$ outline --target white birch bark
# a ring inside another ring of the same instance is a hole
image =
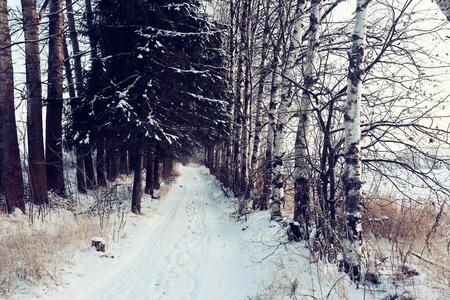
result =
[[[241,32],[241,41],[242,49],[241,49],[243,60],[243,67],[246,71],[243,71],[243,83],[242,96],[243,100],[242,111],[241,144],[241,176],[239,180],[240,182],[240,188],[243,193],[244,198],[247,198],[249,174],[249,162],[248,158],[249,154],[250,136],[251,95],[250,92],[250,82],[252,58],[250,55],[250,21],[251,9],[252,9],[250,0],[244,0],[242,9]]]
[[[436,3],[439,8],[445,16],[449,22],[450,20],[450,1],[448,0],[435,0]]]
[[[345,128],[345,148],[344,153],[345,161],[343,179],[345,199],[344,210],[345,208],[347,231],[347,244],[344,250],[344,255],[347,262],[352,266],[359,266],[358,259],[362,236],[361,213],[361,193],[362,177],[361,148],[360,141],[361,137],[360,120],[360,112],[362,89],[362,81],[364,74],[364,47],[366,43],[366,30],[368,7],[371,0],[358,0],[357,3],[355,17],[355,25],[352,35],[351,33],[352,46],[348,53],[349,57],[349,67],[348,76],[347,97],[344,116]]]
[[[286,126],[290,118],[290,114],[289,110],[292,102],[292,86],[291,82],[295,80],[295,75],[294,70],[302,41],[303,31],[303,19],[306,0],[297,0],[296,9],[293,18],[292,32],[289,35],[290,41],[289,48],[286,54],[286,62],[283,69],[281,88],[281,100],[278,112],[277,125],[274,131],[274,152],[272,176],[272,217],[281,216],[281,205],[284,201],[284,189],[283,162],[285,158],[285,150]]]
[[[294,220],[301,221],[308,229],[309,215],[309,187],[308,158],[308,143],[310,132],[311,116],[311,102],[310,93],[313,88],[316,81],[317,65],[317,59],[316,59],[319,43],[319,39],[321,32],[320,22],[321,16],[322,0],[312,0],[311,4],[310,21],[310,30],[308,42],[308,46],[303,68],[304,82],[304,89],[300,104],[300,115],[298,123],[297,133],[295,147],[295,192],[294,199],[295,203],[294,214]]]
[[[260,150],[261,134],[263,128],[262,119],[262,113],[264,101],[263,96],[266,79],[268,75],[267,64],[268,49],[269,47],[268,42],[270,27],[269,28],[270,10],[270,6],[271,0],[266,0],[264,27],[261,46],[260,75],[258,85],[256,109],[255,124],[253,144],[251,163],[252,178],[251,185],[252,183],[251,189],[253,201],[253,207],[254,209],[258,208],[262,210],[267,210],[267,204],[266,197],[257,194],[255,188],[255,184],[258,174],[258,159]]]
[[[281,218],[281,202],[276,199],[273,199],[272,195],[273,189],[272,180],[273,164],[274,131],[275,132],[277,124],[277,114],[280,104],[281,68],[281,64],[283,53],[282,41],[284,33],[282,31],[277,40],[274,51],[274,55],[272,79],[270,95],[269,118],[269,124],[267,140],[266,155],[266,175],[265,189],[264,193],[269,197],[270,201],[269,209],[271,215],[271,219],[277,219]],[[284,5],[279,5],[280,12],[279,17],[281,30],[283,30],[286,17],[286,13]]]

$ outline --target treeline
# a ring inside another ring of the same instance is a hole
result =
[[[154,2],[139,0],[126,2],[105,0],[77,2],[57,0],[45,1],[38,11],[35,0],[23,0],[21,12],[15,12],[23,26],[24,40],[14,43],[24,45],[26,65],[27,125],[27,158],[26,181],[29,185],[24,187],[14,116],[14,86],[6,2],[2,0],[2,34],[9,39],[2,39],[2,66],[8,76],[2,84],[7,93],[2,99],[2,125],[1,180],[2,210],[12,212],[16,207],[25,210],[24,190],[29,191],[31,204],[49,204],[48,191],[66,197],[64,158],[66,151],[74,151],[76,157],[77,187],[80,192],[106,185],[121,173],[134,172],[132,212],[140,213],[144,161],[147,175],[145,191],[150,194],[159,163],[192,153],[193,149],[227,139],[230,121],[228,109],[231,92],[227,80],[226,54],[223,50],[223,28],[219,24],[210,22],[202,12],[198,1]],[[41,72],[42,46],[48,51],[47,81],[43,80]],[[46,111],[45,126],[43,122],[43,106]],[[43,95],[43,85],[47,93]],[[45,23],[45,29],[39,29]]]
[[[49,0],[37,11],[35,0],[21,0],[20,21],[23,27],[24,41],[15,42],[24,45],[26,66],[27,124],[27,174],[31,203],[48,204],[48,191],[65,195],[64,148],[76,154],[78,188],[80,192],[106,184],[122,172],[134,171],[132,211],[139,213],[144,166],[150,183],[158,160],[192,154],[194,149],[205,148],[207,166],[239,200],[239,214],[245,214],[251,209],[269,209],[273,220],[281,220],[284,209],[291,207],[299,239],[313,237],[321,242],[324,249],[344,248],[342,241],[351,241],[345,258],[355,264],[362,239],[362,208],[376,193],[363,195],[365,173],[386,178],[406,200],[417,201],[403,187],[427,187],[438,210],[443,210],[450,194],[447,184],[438,180],[432,170],[437,165],[448,168],[450,163],[442,154],[450,149],[445,87],[440,82],[445,82],[449,65],[442,34],[448,23],[441,14],[448,12],[443,1],[436,1],[442,12],[421,1],[406,0],[394,2],[359,0],[355,4],[340,0],[234,0],[206,2],[189,1],[103,0],[93,1]],[[2,0],[1,15],[1,141],[1,190],[5,211],[10,212],[16,207],[25,210],[20,157],[15,130],[11,51],[6,4]],[[48,80],[43,82],[40,68],[43,44],[48,51]],[[401,182],[402,177],[392,178],[392,169],[399,169],[420,179],[414,182]],[[42,124],[42,106],[46,107],[46,125]],[[426,170],[419,168],[422,161],[432,162]],[[43,96],[42,86],[46,86],[47,96]],[[44,19],[49,21],[39,30]],[[151,184],[144,191],[151,193]]]
[[[346,1],[294,0],[232,0],[215,2],[217,20],[227,24],[228,76],[233,95],[231,106],[232,122],[230,140],[206,148],[206,165],[239,200],[239,213],[243,215],[254,209],[269,209],[273,220],[283,219],[283,208],[293,213],[294,239],[312,239],[321,245],[322,253],[334,257],[343,249],[348,271],[359,265],[362,240],[363,206],[379,196],[377,182],[365,182],[366,178],[381,178],[391,183],[400,199],[414,203],[420,201],[407,190],[428,187],[430,200],[437,206],[436,225],[449,199],[450,189],[431,171],[434,165],[449,169],[449,161],[444,154],[449,148],[448,114],[442,113],[448,99],[444,84],[449,64],[443,34],[447,23],[441,11],[420,1],[396,1],[392,2],[361,0],[351,4]],[[423,169],[422,161],[433,162],[429,168]],[[406,177],[397,176],[391,171],[399,169]],[[413,181],[405,181],[405,177],[418,178]]]

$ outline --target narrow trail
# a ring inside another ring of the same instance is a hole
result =
[[[224,212],[224,203],[213,196],[219,192],[204,167],[189,167],[179,166],[180,175],[171,186],[167,195],[161,199],[155,216],[149,219],[144,228],[140,229],[144,231],[127,256],[117,259],[111,269],[101,280],[89,283],[85,291],[80,291],[78,299],[222,299],[244,299],[249,288],[243,284],[249,280],[239,280],[244,276],[252,276],[248,268],[248,262],[241,261],[239,233],[242,227],[230,220]]]

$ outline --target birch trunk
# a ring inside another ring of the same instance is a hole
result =
[[[241,30],[241,43],[243,46],[243,62],[244,66],[243,93],[242,123],[241,132],[241,165],[242,163],[240,183],[244,199],[247,199],[249,195],[248,185],[249,179],[249,148],[250,142],[251,120],[250,115],[251,117],[251,71],[252,61],[253,57],[250,54],[251,49],[250,40],[250,23],[251,19],[250,17],[252,8],[251,4],[251,0],[244,0]]]
[[[31,203],[40,204],[48,203],[44,146],[42,111],[42,94],[39,41],[39,26],[36,9],[36,0],[21,0],[23,16],[23,24],[25,40],[25,50],[26,78],[27,96],[27,127],[28,149],[29,179],[31,194]]]
[[[322,2],[321,0],[312,0],[311,4],[310,21],[310,30],[307,51],[305,59],[303,71],[304,77],[304,89],[300,103],[300,114],[298,124],[295,146],[295,182],[294,187],[295,191],[294,200],[295,204],[294,209],[294,220],[299,221],[308,231],[309,225],[310,196],[309,179],[309,175],[308,152],[308,142],[310,134],[311,118],[311,92],[316,81],[317,65],[316,57],[319,44],[319,39],[321,31],[320,25]]]
[[[230,113],[234,118],[230,125],[230,132],[231,140],[227,146],[226,153],[226,179],[225,186],[229,188],[234,188],[234,178],[236,166],[235,165],[235,140],[236,124],[236,105],[234,99],[229,107]],[[230,12],[229,41],[229,47],[228,51],[229,59],[229,63],[228,67],[229,71],[229,86],[233,89],[235,81],[234,80],[235,57],[236,55],[236,34],[237,30],[236,19],[236,11],[238,11],[238,4],[234,0],[230,0],[230,4],[229,8]]]
[[[360,120],[360,112],[362,89],[362,81],[364,74],[364,52],[366,29],[368,6],[371,0],[357,0],[355,19],[355,25],[352,35],[351,33],[352,46],[348,53],[349,57],[349,69],[348,76],[347,97],[344,116],[345,128],[345,144],[344,155],[345,161],[343,177],[345,200],[344,208],[346,216],[347,236],[347,244],[344,250],[344,254],[346,261],[351,266],[359,266],[359,255],[362,238],[361,211],[361,193],[362,177],[361,148],[360,141],[361,137]],[[355,277],[358,275],[354,272],[351,276]]]
[[[284,50],[283,45],[286,15],[285,5],[280,3],[279,7],[280,11],[279,18],[281,31],[275,45],[273,66],[272,73],[272,81],[270,94],[269,119],[269,123],[266,152],[266,170],[265,177],[266,175],[265,184],[265,194],[271,200],[269,208],[272,220],[276,220],[280,219],[282,215],[281,210],[281,199],[274,197],[273,192],[275,188],[273,184],[274,180],[274,176],[273,171],[275,166],[273,159],[274,158],[273,153],[275,134],[277,123],[278,111],[280,103],[281,69],[281,63]]]
[[[4,197],[5,203],[0,202],[0,211],[4,209],[3,205],[6,204],[5,212],[12,213],[16,207],[25,213],[24,188],[19,150],[15,117],[14,94],[13,67],[12,61],[10,32],[8,22],[8,13],[6,1],[0,1],[0,142],[0,194]]]
[[[294,70],[299,54],[303,33],[303,18],[306,0],[297,0],[296,9],[293,17],[294,21],[292,27],[292,32],[289,34],[290,42],[288,50],[286,54],[286,62],[283,70],[281,87],[281,101],[278,113],[277,124],[274,136],[274,153],[273,166],[272,191],[273,193],[272,198],[274,203],[284,203],[284,185],[283,166],[285,158],[285,151],[286,127],[290,117],[290,109],[292,101],[292,83],[295,79],[295,74]]]
[[[447,0],[435,0],[436,3],[439,8],[445,16],[449,22],[450,20],[450,2]]]
[[[269,47],[268,41],[270,29],[269,23],[270,15],[270,5],[271,1],[267,0],[265,10],[265,21],[262,39],[260,69],[260,76],[258,84],[257,99],[256,107],[255,126],[253,144],[251,163],[252,176],[251,186],[250,188],[253,193],[253,209],[258,208],[262,210],[267,210],[267,201],[265,196],[260,194],[254,189],[256,188],[255,183],[259,172],[258,165],[258,159],[260,150],[261,136],[263,127],[262,124],[262,113],[264,101],[263,94],[264,96],[264,90],[266,79],[268,75],[267,58]]]
[[[63,164],[62,137],[63,90],[63,35],[64,21],[62,11],[62,0],[50,0],[49,36],[48,81],[47,113],[46,122],[46,151],[47,173],[47,185],[49,190],[52,190],[62,196],[65,192],[65,188]]]
[[[242,194],[242,181],[241,183],[243,168],[242,156],[243,135],[242,135],[245,129],[243,109],[244,77],[244,64],[245,42],[245,32],[246,14],[246,7],[248,0],[243,0],[243,5],[242,14],[237,13],[237,22],[239,27],[235,34],[239,36],[239,40],[237,50],[237,63],[234,104],[234,149],[234,160],[233,189],[240,197]]]

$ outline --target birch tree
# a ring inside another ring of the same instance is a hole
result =
[[[435,0],[436,3],[439,8],[445,16],[449,22],[450,20],[450,2],[447,0]]]
[[[309,223],[310,196],[309,181],[310,174],[308,146],[310,131],[312,110],[311,109],[311,95],[313,87],[316,81],[317,67],[317,53],[319,45],[319,38],[321,31],[320,27],[322,2],[321,0],[311,0],[311,10],[309,20],[309,34],[307,51],[303,66],[303,82],[304,88],[300,102],[299,117],[296,136],[295,149],[294,200],[294,220],[298,221],[307,228]]]
[[[0,3],[0,142],[0,197],[4,198],[0,200],[0,211],[4,210],[8,213],[12,213],[16,207],[25,212],[24,192],[24,188],[17,133],[15,116],[14,95],[13,66],[12,61],[10,32],[8,22],[7,0],[2,0]]]
[[[262,137],[261,136],[263,128],[263,117],[264,95],[264,91],[269,71],[268,66],[269,45],[270,21],[270,6],[271,0],[266,0],[264,7],[264,22],[261,40],[261,48],[259,74],[259,78],[257,84],[256,107],[255,123],[253,136],[254,135],[251,160],[252,179],[250,183],[250,187],[253,199],[252,207],[255,209],[267,210],[267,205],[268,203],[267,198],[263,193],[262,195],[256,192],[256,181],[259,173],[258,162]]]
[[[351,35],[352,45],[348,53],[349,57],[349,63],[347,89],[347,97],[344,116],[345,132],[345,143],[344,156],[345,160],[343,178],[344,192],[345,198],[344,209],[346,218],[347,238],[349,244],[345,247],[344,252],[345,258],[351,266],[359,266],[358,255],[360,252],[360,246],[362,241],[361,204],[362,171],[361,154],[361,117],[360,112],[361,108],[362,86],[362,82],[364,74],[364,48],[366,44],[366,30],[368,7],[371,0],[358,0],[355,15],[355,24],[354,29]],[[356,277],[356,271],[352,271],[352,275]]]
[[[274,131],[274,150],[272,184],[272,202],[276,204],[277,209],[284,201],[284,188],[283,163],[284,165],[286,147],[285,143],[286,133],[286,127],[290,117],[290,109],[292,101],[292,82],[295,81],[295,74],[294,69],[296,66],[298,57],[299,57],[303,34],[303,19],[306,1],[304,0],[297,0],[295,11],[292,17],[293,20],[291,32],[289,34],[289,47],[286,54],[286,61],[283,68],[281,86],[281,98],[276,127]]]

